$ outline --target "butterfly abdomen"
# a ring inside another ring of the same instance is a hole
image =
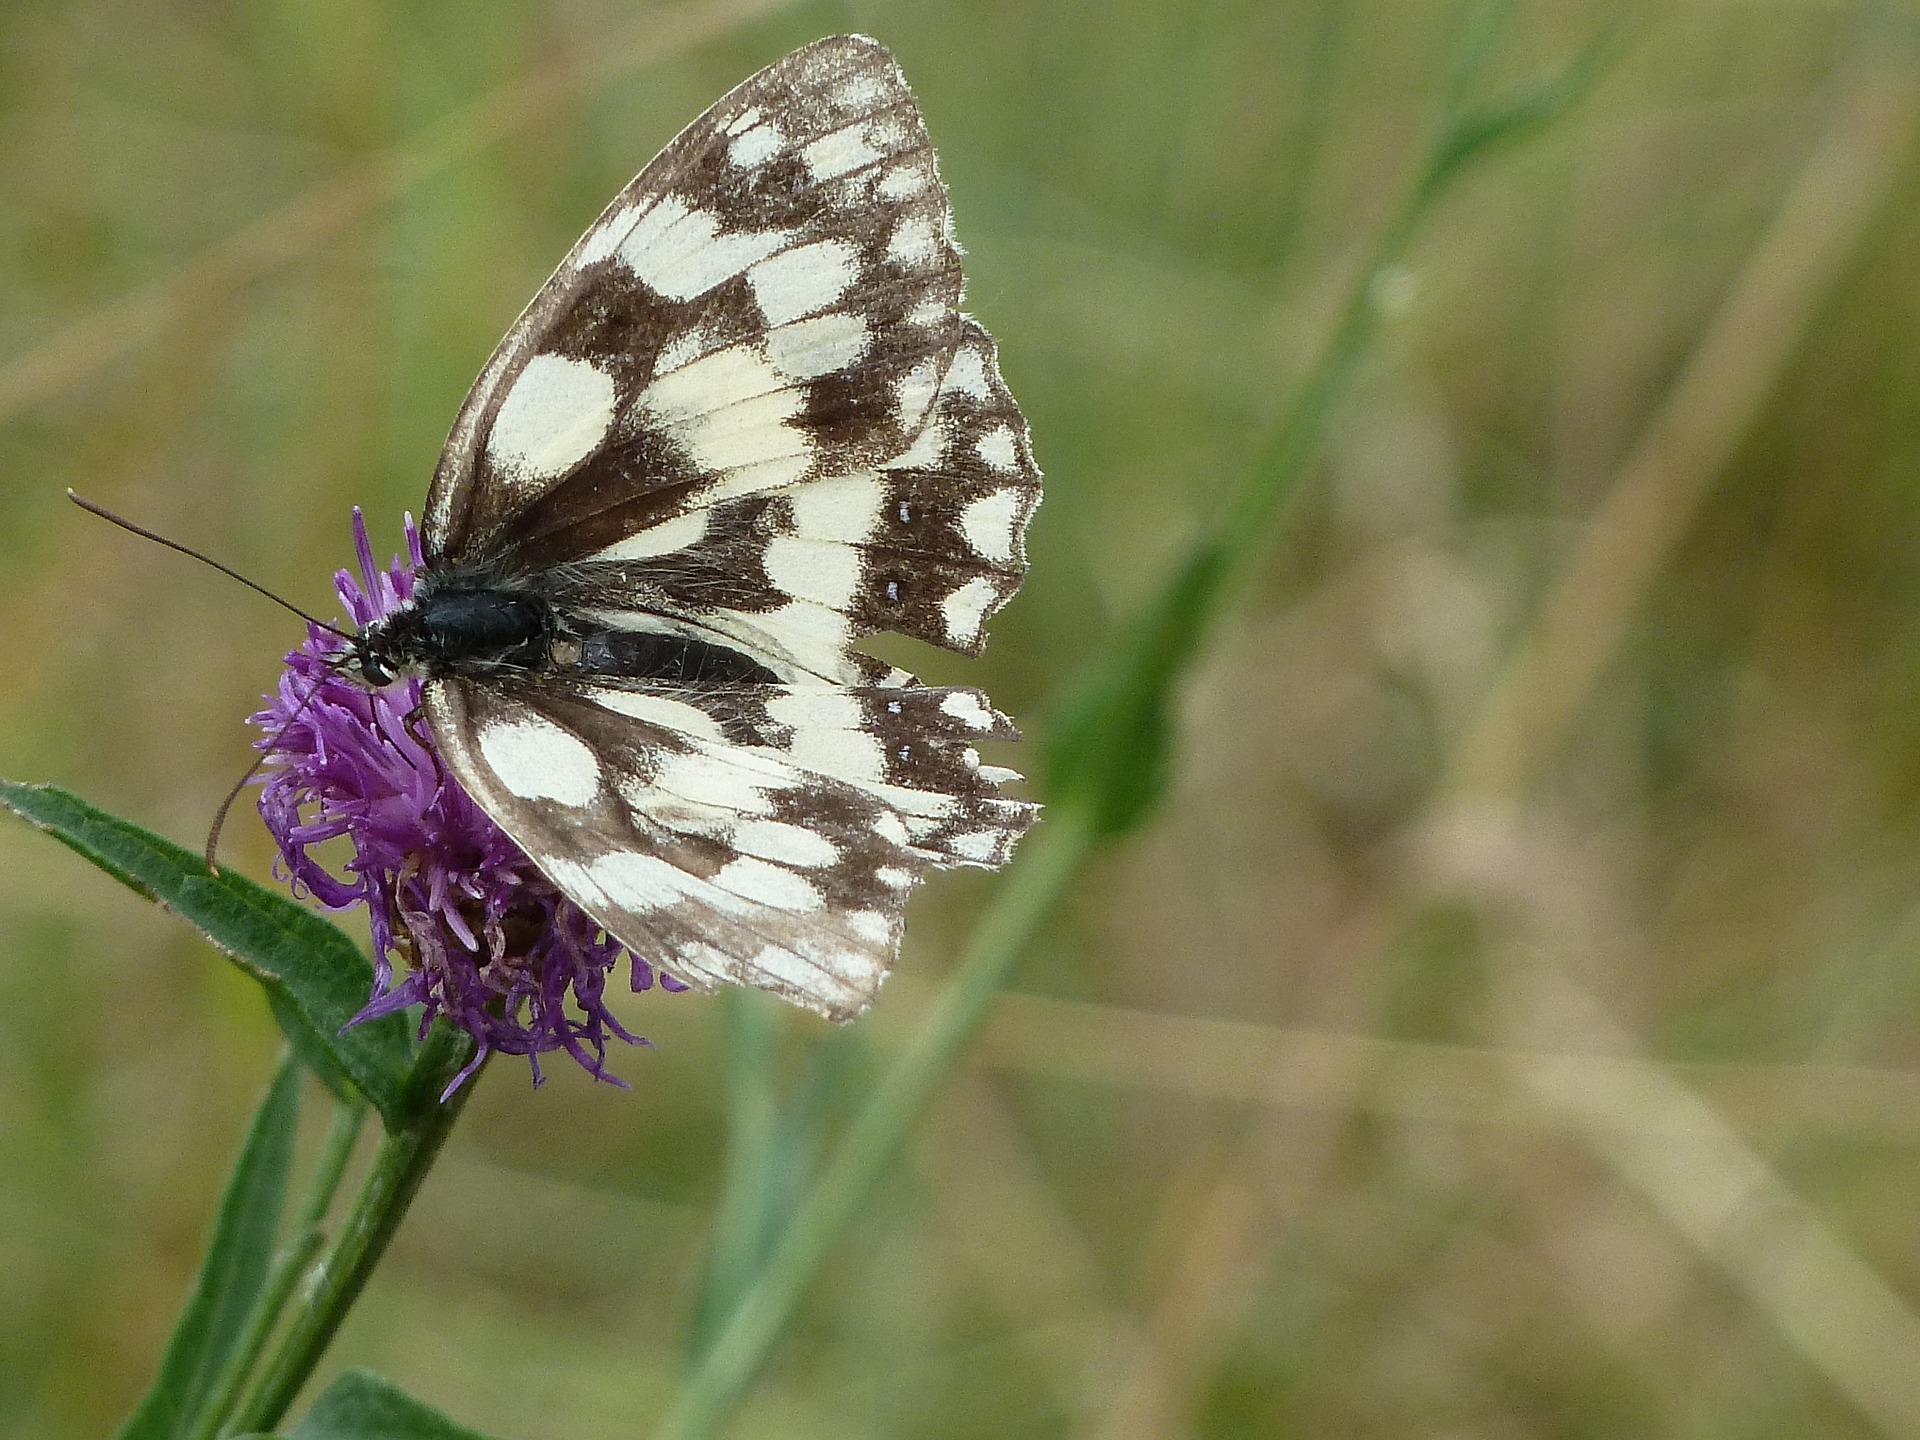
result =
[[[607,628],[587,631],[576,640],[564,640],[554,647],[561,666],[577,673],[663,681],[679,684],[777,684],[780,678],[771,670],[738,650],[684,635],[643,630]]]

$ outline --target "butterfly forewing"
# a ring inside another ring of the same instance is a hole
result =
[[[682,133],[615,199],[509,331],[464,404],[429,493],[424,534],[429,571],[538,596],[576,632],[664,634],[743,657],[715,682],[553,666],[429,674],[423,707],[451,773],[564,891],[629,948],[697,985],[748,982],[840,1019],[864,1009],[892,961],[907,893],[929,866],[1002,864],[1036,810],[998,792],[1012,772],[981,764],[974,742],[1014,733],[976,690],[925,687],[852,648],[860,636],[889,630],[972,654],[1025,571],[1024,531],[1041,493],[1023,418],[1001,380],[992,340],[958,310],[962,282],[945,193],[912,95],[883,46],[846,35],[807,46],[736,87]]]
[[[738,86],[676,138],[610,205],[508,333],[463,407],[429,498],[425,528],[429,554],[460,561],[507,552],[526,569],[606,553],[696,506],[886,460],[915,438],[958,337],[959,255],[950,238],[946,197],[912,96],[884,47],[857,37],[838,37],[803,48]]]

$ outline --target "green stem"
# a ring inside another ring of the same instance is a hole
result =
[[[367,1108],[363,1101],[352,1104],[339,1106],[306,1199],[296,1220],[296,1228],[320,1231],[366,1118]]]
[[[713,1226],[707,1272],[693,1338],[693,1353],[704,1351],[721,1322],[733,1311],[763,1260],[772,1226],[777,1180],[778,1113],[775,1088],[775,1056],[781,1007],[779,1002],[759,992],[734,987],[718,997],[725,1018],[728,1065],[728,1145],[722,1191]]]
[[[832,1245],[851,1220],[992,1003],[1011,968],[1092,847],[1095,829],[1085,814],[1057,807],[1023,847],[1020,864],[1008,877],[973,936],[955,974],[851,1126],[828,1167],[784,1232],[752,1286],[730,1315],[656,1434],[659,1440],[685,1440],[710,1434],[755,1374]]]
[[[852,1124],[831,1163],[695,1369],[660,1428],[655,1440],[694,1440],[710,1435],[751,1381],[822,1263],[992,1004],[1009,970],[1091,850],[1102,828],[1096,798],[1083,791],[1048,810],[973,936],[957,972]],[[1348,307],[1324,357],[1232,504],[1229,520],[1172,589],[1185,589],[1192,608],[1173,603],[1164,622],[1149,617],[1142,631],[1170,628],[1184,634],[1146,639],[1145,650],[1188,650],[1233,575],[1242,569],[1280,502],[1304,468],[1332,405],[1363,348],[1372,320],[1371,280],[1403,247],[1421,206],[1409,203],[1387,232],[1359,292]]]
[[[277,1345],[248,1401],[220,1432],[224,1436],[271,1430],[278,1424],[319,1361],[387,1247],[480,1077],[473,1076],[443,1104],[438,1097],[468,1051],[466,1037],[441,1022],[435,1027],[414,1066],[409,1082],[408,1121],[384,1135],[360,1192],[332,1244],[312,1273],[316,1278]]]
[[[185,1433],[188,1440],[212,1440],[236,1404],[302,1273],[324,1243],[323,1221],[331,1205],[363,1125],[367,1107],[363,1102],[336,1106],[332,1127],[300,1210],[287,1241],[276,1256],[259,1297],[197,1421]]]

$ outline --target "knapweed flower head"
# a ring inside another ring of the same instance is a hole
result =
[[[262,729],[266,771],[259,809],[280,850],[279,870],[295,889],[334,911],[367,906],[375,953],[374,995],[352,1024],[415,1005],[424,1006],[421,1031],[442,1015],[477,1041],[476,1055],[448,1089],[455,1090],[491,1051],[527,1055],[538,1084],[541,1054],[564,1049],[596,1078],[622,1084],[604,1068],[608,1037],[639,1044],[605,1006],[605,987],[624,950],[554,886],[441,766],[419,711],[421,682],[410,676],[373,691],[340,672],[340,637],[315,626],[289,655],[275,694],[250,721]],[[353,623],[362,627],[396,609],[412,594],[415,570],[423,563],[419,535],[410,517],[405,524],[408,553],[383,570],[376,565],[362,515],[356,507],[352,526],[361,575],[338,571],[335,587]],[[683,988],[638,956],[628,956],[631,989]],[[315,846],[345,836],[352,850],[338,875],[314,855]],[[395,984],[395,953],[408,963],[407,975]]]

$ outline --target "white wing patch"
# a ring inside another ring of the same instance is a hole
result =
[[[804,827],[783,821],[743,819],[732,830],[731,843],[744,854],[758,856],[785,865],[804,868],[815,868],[835,864],[840,857],[839,847],[830,839]]]
[[[603,445],[614,418],[617,395],[613,378],[588,361],[553,355],[533,356],[511,386],[495,418],[488,442],[488,456],[509,472],[544,481],[557,478]]]
[[[796,600],[843,612],[858,594],[862,571],[861,551],[850,545],[822,543],[794,536],[775,536],[768,543],[762,563],[770,583]]]
[[[529,711],[482,726],[478,735],[478,751],[501,782],[516,797],[525,801],[548,799],[579,807],[592,801],[600,790],[600,769],[592,750],[574,735]]]
[[[758,772],[738,766],[723,751],[712,754],[695,750],[662,755],[652,785],[665,794],[679,798],[694,805],[746,816],[770,815],[774,812],[768,780]],[[645,797],[649,792],[644,785],[636,794]],[[645,801],[629,797],[630,803],[641,804]]]
[[[806,145],[799,153],[815,181],[831,180],[871,165],[883,158],[886,151],[873,144],[868,127],[855,124],[830,133]]]
[[[1012,428],[1001,424],[977,440],[977,450],[983,461],[993,470],[1008,474],[1015,473],[1019,462],[1017,438]]]
[[[868,352],[872,338],[867,321],[857,314],[835,312],[804,319],[770,330],[766,341],[768,358],[774,368],[792,379],[809,379],[852,367]]]
[[[717,475],[746,470],[752,490],[791,483],[808,471],[813,453],[804,435],[783,423],[797,415],[804,399],[758,348],[741,345],[714,352],[656,380],[642,395],[640,404],[647,416],[686,449],[696,465]]]
[[[866,472],[820,481],[795,490],[789,498],[795,534],[801,539],[856,544],[866,540],[879,521],[886,498],[886,487],[877,472]]]
[[[844,240],[827,239],[792,248],[765,260],[745,272],[756,300],[767,322],[776,327],[834,304],[853,284],[859,273],[858,251]]]
[[[1019,529],[1026,519],[1023,507],[1024,497],[1014,488],[992,491],[967,505],[961,514],[961,529],[970,547],[984,559],[997,563],[1008,563],[1014,559]]]
[[[999,588],[993,581],[983,578],[975,578],[949,594],[940,602],[947,636],[955,644],[965,646],[978,642],[988,610],[999,597]]]
[[[825,898],[819,889],[803,876],[790,869],[750,855],[742,855],[726,864],[714,877],[714,883],[722,889],[770,908],[799,912],[818,910],[824,907]]]
[[[694,510],[635,533],[623,540],[584,558],[595,561],[619,561],[643,559],[685,550],[697,544],[705,537],[708,527],[708,514],[702,510]]]
[[[938,241],[933,220],[924,214],[911,214],[901,221],[891,236],[886,253],[890,260],[910,268],[932,263],[938,256]]]
[[[708,740],[721,741],[724,737],[717,722],[696,706],[661,694],[646,691],[599,687],[585,691],[583,698],[603,709],[644,721],[663,728],[682,731]]]
[[[738,133],[728,146],[729,159],[737,168],[750,169],[762,164],[782,151],[788,144],[787,138],[773,120],[761,119]]]
[[[614,253],[644,284],[669,299],[684,301],[699,298],[793,241],[792,234],[780,231],[751,231],[722,233],[720,217],[669,194],[643,213]]]

